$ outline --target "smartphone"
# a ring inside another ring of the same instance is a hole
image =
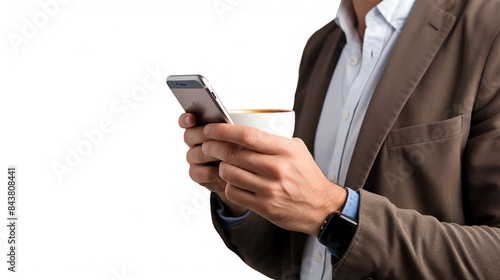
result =
[[[201,75],[171,75],[167,77],[167,84],[185,111],[186,112],[194,114],[197,121],[197,125],[205,125],[209,123],[227,123],[234,124],[230,117],[230,116],[215,92],[210,86],[206,78]]]

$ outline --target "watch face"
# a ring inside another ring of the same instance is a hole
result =
[[[355,233],[357,226],[356,222],[342,215],[337,213],[332,215],[328,220],[323,228],[318,235],[318,239],[323,245],[340,254],[344,253],[348,247]]]

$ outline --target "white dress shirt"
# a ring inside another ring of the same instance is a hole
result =
[[[336,22],[344,32],[346,36],[346,44],[343,49],[333,74],[323,106],[316,134],[314,158],[327,178],[340,186],[344,185],[348,169],[361,126],[373,93],[390,55],[391,51],[410,12],[415,0],[384,0],[368,12],[365,18],[366,28],[362,45],[355,27],[356,19],[351,0],[342,0],[337,15]],[[324,246],[320,244],[316,238],[310,236],[307,240],[301,266],[301,279],[316,280],[328,280],[332,279],[331,255]]]

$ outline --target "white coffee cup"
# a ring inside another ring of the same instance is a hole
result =
[[[237,110],[229,110],[228,112],[234,123],[238,125],[248,126],[260,129],[269,133],[270,133],[288,138],[292,138],[294,130],[295,120],[295,114],[293,110],[279,109],[241,109]]]

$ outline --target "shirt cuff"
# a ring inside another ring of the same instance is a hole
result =
[[[250,212],[249,210],[244,214],[242,216],[236,217],[231,217],[227,215],[226,211],[226,207],[220,199],[221,198],[217,195],[216,194],[216,198],[218,205],[216,212],[218,217],[218,219],[221,224],[223,228],[228,229],[232,227],[236,226],[240,224],[249,216]]]
[[[342,214],[347,217],[357,222],[358,220],[358,211],[360,202],[360,198],[359,193],[349,188],[344,188],[346,189],[348,193],[347,195],[347,199],[344,207],[342,211]]]

